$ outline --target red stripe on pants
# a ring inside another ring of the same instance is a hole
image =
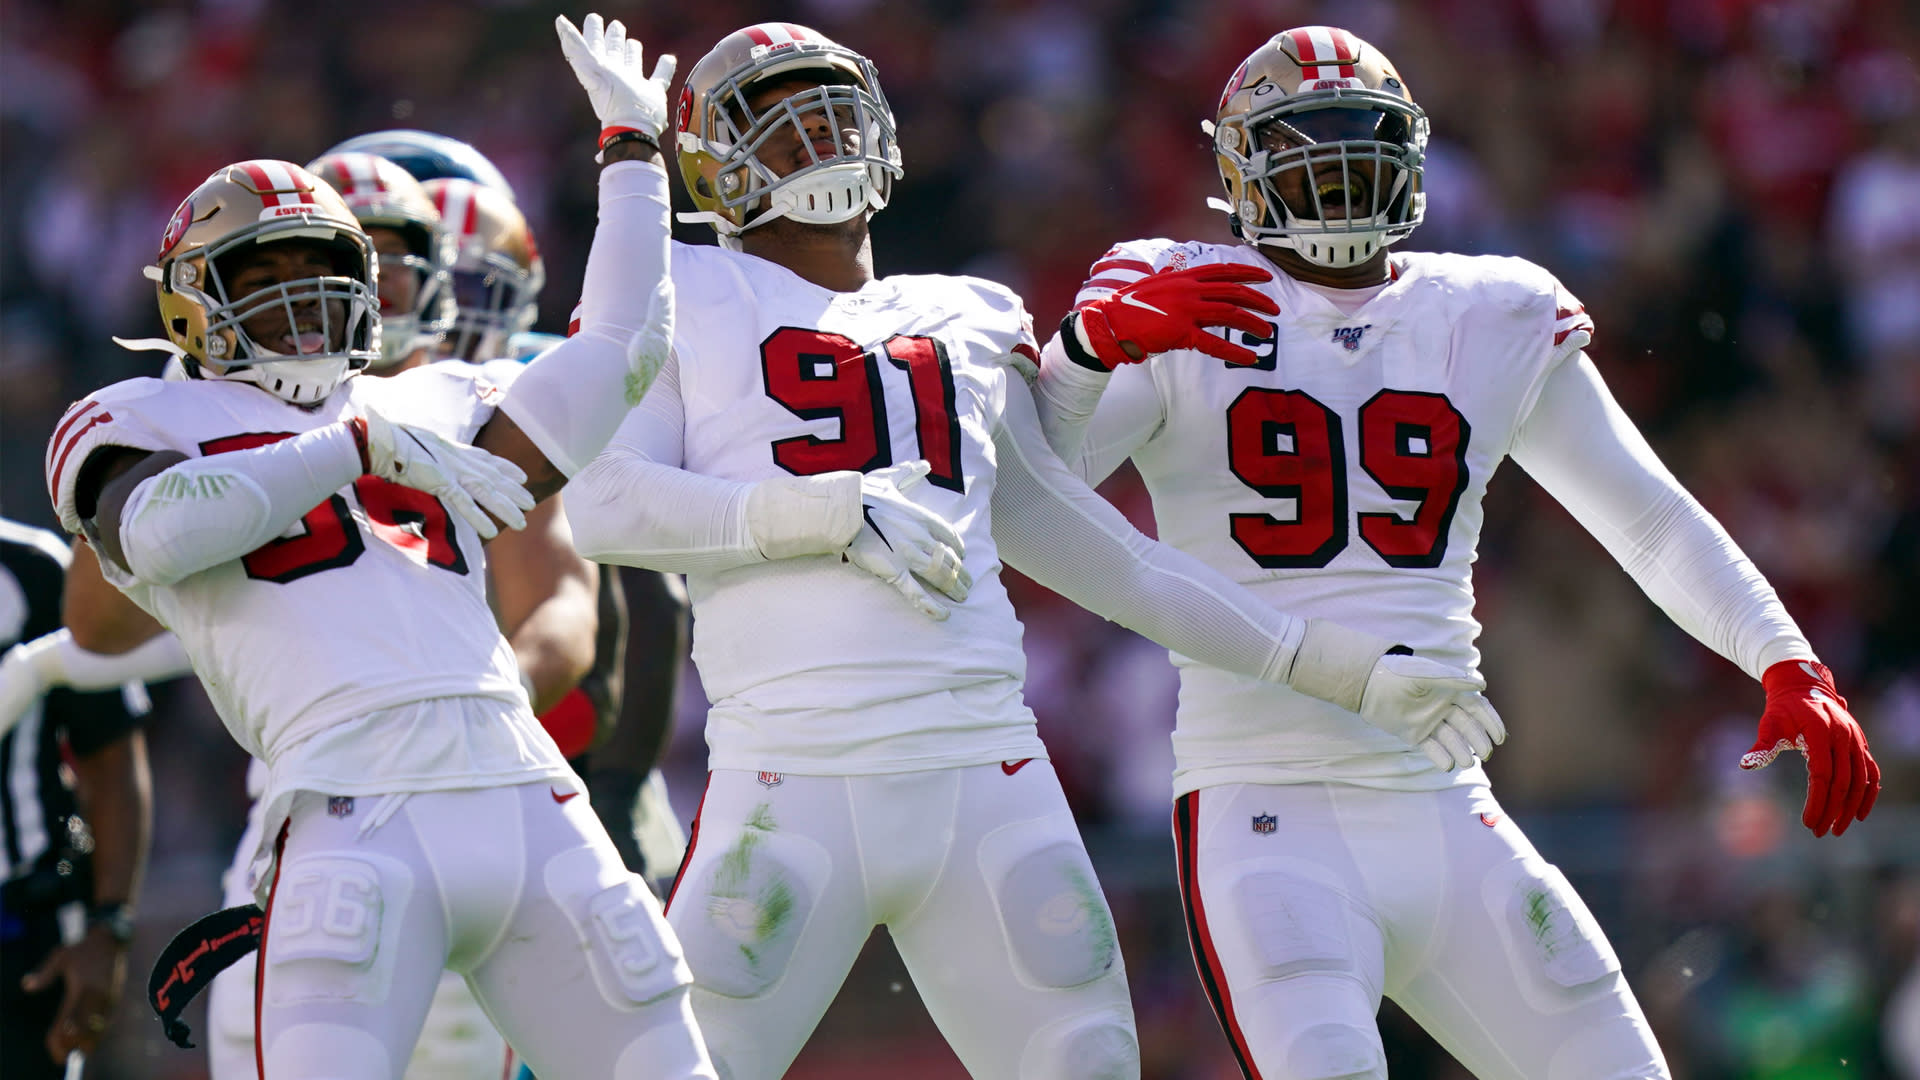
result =
[[[282,859],[290,821],[284,821],[274,847],[274,874],[262,923],[260,944],[256,954],[256,978],[254,1012],[254,1032],[257,1070],[260,1080],[265,1080],[264,1045],[262,1026],[262,1011],[266,973],[266,951],[275,895],[282,865]]]
[[[1200,793],[1196,791],[1180,797],[1175,804],[1174,825],[1181,896],[1187,916],[1190,943],[1203,986],[1244,1076],[1249,1080],[1263,1080],[1235,1014],[1224,970],[1213,944],[1198,881],[1198,799]]]

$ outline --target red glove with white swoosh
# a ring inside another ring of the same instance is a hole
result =
[[[1150,274],[1107,296],[1085,303],[1068,320],[1077,324],[1077,333],[1069,333],[1069,356],[1085,364],[1075,352],[1089,353],[1105,370],[1177,349],[1193,349],[1235,364],[1250,365],[1258,360],[1253,352],[1208,331],[1207,327],[1226,327],[1264,338],[1272,333],[1270,324],[1253,313],[1278,314],[1276,302],[1244,283],[1271,281],[1271,273],[1258,267],[1240,264],[1213,264]]]
[[[1825,665],[1809,660],[1787,660],[1772,665],[1761,676],[1767,699],[1755,745],[1740,759],[1742,769],[1762,769],[1784,750],[1797,749],[1806,757],[1809,772],[1808,795],[1801,821],[1818,836],[1843,834],[1853,821],[1867,818],[1880,789],[1880,769],[1869,752],[1867,740],[1834,685],[1831,672]]]

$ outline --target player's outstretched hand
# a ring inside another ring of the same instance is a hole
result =
[[[1381,657],[1368,679],[1359,710],[1362,718],[1420,748],[1437,767],[1451,772],[1471,765],[1476,756],[1484,760],[1506,737],[1505,725],[1483,693],[1485,680],[1435,661],[1410,655],[1390,654]]]
[[[563,14],[554,21],[563,51],[588,96],[602,128],[600,140],[603,146],[609,137],[623,131],[636,131],[656,141],[667,126],[667,90],[678,64],[673,54],[661,55],[651,76],[643,74],[641,42],[627,38],[625,26],[618,20],[604,23],[599,14],[588,14],[578,29]]]
[[[47,647],[40,641],[18,643],[0,654],[0,737],[9,732],[47,690],[46,682],[34,661],[35,649]]]
[[[1765,768],[1783,751],[1797,749],[1805,756],[1809,772],[1808,793],[1801,821],[1817,836],[1843,834],[1853,821],[1867,818],[1880,790],[1880,769],[1870,753],[1866,738],[1834,685],[1831,672],[1825,665],[1809,660],[1787,660],[1772,665],[1762,674],[1766,703],[1755,744],[1741,759],[1741,769]]]
[[[1207,327],[1225,327],[1264,337],[1270,334],[1270,324],[1254,313],[1278,314],[1278,304],[1246,283],[1271,281],[1271,273],[1258,267],[1241,264],[1216,264],[1152,273],[1109,295],[1082,305],[1075,316],[1077,331],[1096,359],[1109,370],[1175,349],[1193,349],[1234,364],[1251,365],[1258,359],[1253,352],[1210,332]]]
[[[526,527],[524,511],[532,509],[537,502],[524,486],[527,476],[516,465],[487,451],[447,439],[431,431],[410,425],[391,423],[370,408],[364,410],[364,420],[350,422],[363,442],[367,474],[433,495],[472,526],[483,539],[492,539],[499,531],[494,519],[515,530]]]
[[[891,584],[921,613],[937,621],[946,619],[951,611],[927,586],[956,603],[966,600],[972,581],[963,563],[965,545],[956,530],[939,516],[912,501],[904,492],[923,482],[930,470],[929,462],[915,459],[865,474],[860,481],[864,523],[842,555],[848,562]]]

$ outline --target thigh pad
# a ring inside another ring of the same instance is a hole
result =
[[[1027,981],[1041,988],[1063,989],[1084,985],[1112,972],[1121,961],[1112,917],[1083,846],[1070,818],[1046,818],[1002,827],[985,837],[977,855],[1016,967]]]
[[[1264,862],[1250,866],[1231,880],[1226,890],[1239,932],[1260,979],[1281,979],[1312,973],[1360,974],[1354,955],[1349,920],[1363,917],[1343,892],[1315,878],[1309,866],[1295,867]]]
[[[832,872],[832,857],[814,839],[779,829],[768,814],[751,815],[729,846],[704,858],[698,851],[675,896],[673,922],[702,990],[733,998],[750,999],[771,991],[782,978]]]
[[[641,881],[617,862],[610,847],[578,847],[552,857],[541,874],[550,899],[561,909],[588,955],[591,972],[603,999],[617,1009],[632,1009],[674,993],[693,981],[676,941],[655,900]]]
[[[340,1001],[376,1005],[386,1000],[402,937],[402,918],[414,890],[413,870],[397,859],[370,853],[319,852],[292,857],[280,867],[266,933],[266,1001],[278,1006],[317,1001]]]
[[[1504,933],[1510,958],[1520,970],[1537,973],[1528,982],[1538,986],[1540,977],[1560,991],[1573,990],[1604,980],[1621,970],[1620,963],[1593,916],[1559,869],[1535,857],[1496,866],[1485,881],[1482,894],[1491,914]]]

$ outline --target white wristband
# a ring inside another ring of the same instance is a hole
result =
[[[1389,640],[1327,620],[1315,618],[1308,620],[1287,679],[1288,685],[1298,692],[1324,700],[1358,713],[1372,669],[1394,644]]]

